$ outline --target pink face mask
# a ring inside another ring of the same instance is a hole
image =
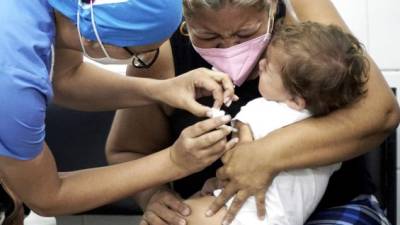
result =
[[[240,87],[247,78],[257,62],[260,56],[264,51],[269,42],[271,36],[270,32],[266,34],[256,38],[228,48],[201,48],[193,46],[195,50],[199,53],[199,55],[212,65],[215,70],[223,72],[229,75],[233,83]]]
[[[228,48],[200,48],[193,45],[194,49],[198,52],[200,56],[213,66],[213,69],[226,73],[229,75],[235,85],[241,86],[247,78],[257,62],[260,56],[265,50],[271,38],[277,6],[276,1],[272,1],[269,12],[268,25],[266,34],[248,41],[239,44]]]

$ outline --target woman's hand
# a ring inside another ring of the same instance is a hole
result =
[[[267,166],[273,164],[267,162],[265,156],[261,157],[255,154],[255,149],[249,148],[253,139],[250,128],[245,124],[239,122],[235,124],[239,131],[238,135],[240,142],[235,148],[225,154],[222,159],[224,166],[217,171],[217,178],[224,187],[221,194],[216,199],[210,207],[207,213],[208,217],[212,215],[225,205],[225,203],[233,197],[234,199],[224,218],[224,225],[230,224],[246,200],[251,196],[255,196],[257,205],[258,217],[262,220],[265,216],[265,194],[276,173],[273,168]]]
[[[185,109],[197,116],[205,117],[211,108],[199,104],[195,99],[205,96],[211,95],[215,98],[214,107],[219,109],[224,103],[227,104],[238,99],[234,94],[234,87],[228,75],[218,72],[203,68],[190,71],[184,74],[171,79],[165,80],[160,82],[156,89],[156,93],[154,93],[154,97],[159,98],[157,99],[175,108]]]
[[[220,127],[231,120],[230,115],[204,120],[184,129],[178,139],[173,145],[170,150],[171,161],[175,163],[179,167],[183,169],[190,174],[201,170],[214,162],[235,145],[238,139],[233,139],[228,142],[226,140],[226,136],[231,133],[232,129],[227,126]]]
[[[247,144],[241,144],[230,151],[230,158],[223,157],[224,166],[217,171],[217,177],[224,185],[222,192],[216,199],[210,207],[207,216],[213,215],[229,201],[233,197],[234,199],[224,218],[224,225],[230,224],[246,200],[251,196],[255,196],[256,200],[258,217],[261,219],[265,219],[265,193],[277,173],[273,168],[268,166],[270,163],[266,163],[266,159],[259,160],[257,155],[253,155],[252,151],[247,148]]]
[[[171,190],[166,189],[162,189],[153,194],[148,203],[143,215],[140,225],[166,225],[164,224],[173,225],[182,225],[186,224],[185,217],[190,215],[190,209],[183,201],[178,195]]]

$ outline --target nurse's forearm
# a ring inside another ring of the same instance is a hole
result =
[[[149,79],[129,77],[117,74],[97,67],[88,63],[84,63],[74,70],[64,71],[65,74],[54,76],[53,82],[54,92],[54,103],[70,108],[87,111],[114,110],[120,108],[125,108],[149,104],[155,101],[152,92],[156,86],[160,81]]]
[[[106,152],[107,160],[110,165],[113,165],[131,161],[136,160],[137,160],[146,156],[145,154],[138,153],[134,152],[131,150],[117,150],[113,149],[113,151],[110,151]],[[161,185],[163,186],[152,187],[143,191],[136,193],[132,196],[136,203],[144,210],[146,207],[149,200],[154,193],[162,189],[166,189],[169,187],[166,185]]]
[[[160,153],[152,156],[154,160],[129,162],[125,164],[121,164],[113,166],[82,171],[71,176],[64,177],[62,180],[63,184],[60,189],[64,191],[60,193],[59,201],[55,203],[54,207],[49,207],[45,212],[52,215],[82,212],[117,200],[121,198],[126,197],[140,191],[148,189],[150,187],[158,186],[180,177],[181,173],[178,171],[173,172],[172,164],[170,168],[165,167],[165,162],[161,162],[161,158],[165,158],[164,151]],[[66,202],[65,206],[61,207],[56,207],[62,202]]]
[[[154,194],[155,193],[161,190],[169,190],[169,186],[166,184],[163,185],[149,188],[143,191],[136,193],[132,196],[136,203],[140,206],[142,210],[146,210],[145,209],[150,199]],[[108,153],[107,158],[108,163],[112,165],[135,160],[142,158],[146,156],[145,154],[135,153],[131,151],[120,151],[120,152],[112,154]]]
[[[117,200],[123,198],[150,187],[156,186],[187,175],[186,172],[175,166],[170,160],[168,151],[163,151],[151,155],[142,159],[112,166],[78,171],[69,174],[65,174],[60,178],[58,178],[54,162],[48,149],[42,152],[37,158],[31,161],[20,161],[10,160],[2,161],[3,177],[6,183],[28,206],[41,215],[50,216],[82,212]]]

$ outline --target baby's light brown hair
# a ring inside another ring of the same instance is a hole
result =
[[[280,25],[276,30],[271,41],[271,46],[276,47],[281,53],[278,60],[283,65],[280,71],[284,87],[288,90],[291,95],[301,97],[305,100],[307,109],[315,116],[320,116],[328,113],[334,110],[358,101],[367,91],[365,85],[368,79],[369,66],[368,61],[363,52],[362,44],[352,35],[341,30],[339,27],[332,25],[327,26],[312,22],[305,22],[294,25]]]

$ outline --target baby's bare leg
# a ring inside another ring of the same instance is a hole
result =
[[[190,206],[192,211],[191,215],[187,218],[188,225],[220,225],[222,224],[222,220],[226,212],[226,211],[225,207],[218,211],[218,213],[211,217],[206,217],[205,214],[211,204],[215,198],[211,196],[207,196],[203,197],[195,198],[185,200],[185,203],[189,205]]]

